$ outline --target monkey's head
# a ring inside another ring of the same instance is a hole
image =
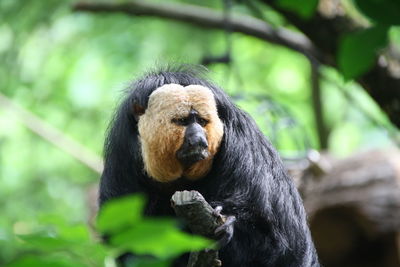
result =
[[[215,99],[211,90],[201,85],[190,85],[185,87],[177,84],[166,84],[153,91],[150,95],[147,107],[143,114],[138,117],[138,126],[141,149],[145,170],[151,177],[160,182],[170,182],[182,177],[193,180],[200,178],[206,175],[211,168],[213,159],[219,148],[223,135],[223,125],[218,115]]]

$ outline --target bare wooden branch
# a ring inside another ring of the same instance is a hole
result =
[[[196,191],[178,191],[172,196],[171,201],[172,206],[176,212],[177,216],[185,220],[191,231],[195,234],[201,235],[213,239],[217,239],[214,232],[216,228],[224,223],[224,217],[215,213],[214,209],[208,204],[200,193]],[[197,252],[192,252],[189,259],[188,267],[205,267],[222,266],[218,256],[218,250],[208,250]]]
[[[229,18],[228,22],[223,13],[210,8],[203,7],[185,4],[161,3],[152,3],[148,1],[134,1],[127,3],[98,3],[81,2],[74,5],[73,9],[76,11],[95,12],[110,13],[123,13],[133,16],[154,16],[188,23],[207,28],[212,28],[225,30],[228,24],[230,31],[246,34],[275,44],[282,45],[299,52],[310,58],[318,58],[318,52],[311,42],[302,34],[283,28],[274,28],[262,20],[249,16],[235,14]]]

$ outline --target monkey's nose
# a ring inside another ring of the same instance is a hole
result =
[[[208,144],[204,130],[200,125],[196,124],[191,124],[193,125],[188,126],[186,130],[185,137],[186,141],[189,146],[190,147],[194,147],[207,148]]]
[[[195,135],[188,137],[188,142],[189,146],[193,147],[197,147],[206,148],[208,147],[208,143],[204,135],[205,134],[195,134]]]

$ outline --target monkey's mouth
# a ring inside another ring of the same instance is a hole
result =
[[[207,158],[210,154],[207,148],[206,148],[199,146],[195,146],[197,147],[183,148],[179,149],[176,154],[177,159],[178,159],[185,168],[189,167],[195,163],[199,161]]]

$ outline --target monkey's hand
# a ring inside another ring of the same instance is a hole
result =
[[[220,226],[215,229],[214,233],[218,240],[220,247],[222,247],[228,244],[231,240],[233,236],[234,232],[234,222],[236,221],[236,217],[234,216],[225,216],[221,214],[222,208],[221,206],[217,206],[214,210],[214,215],[220,217],[224,218],[224,223]]]

